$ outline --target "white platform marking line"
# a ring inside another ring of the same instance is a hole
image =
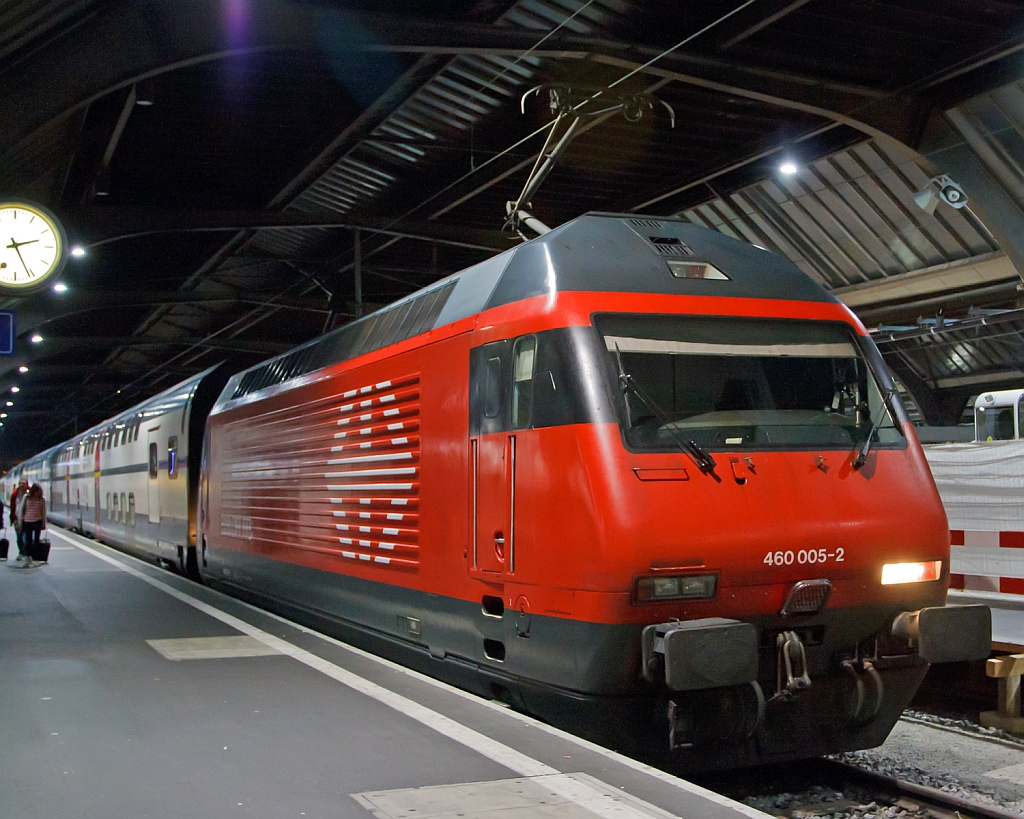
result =
[[[476,706],[486,708],[609,759],[625,767],[647,775],[681,791],[698,796],[709,802],[728,808],[734,812],[755,819],[775,819],[770,815],[700,786],[541,722],[530,716],[513,710],[447,684],[441,681],[368,652],[280,616],[239,600],[233,600],[236,604],[354,654],[470,702]],[[111,558],[106,558],[88,547],[54,531],[59,536],[81,549],[86,550],[126,571],[130,568]],[[405,499],[393,499],[392,503],[406,503]],[[141,576],[148,582],[159,583],[145,576]]]
[[[53,535],[69,542],[87,553],[116,567],[174,598],[292,658],[424,725],[523,776],[536,776],[560,773],[553,768],[459,723],[452,719],[378,685],[288,642],[178,590],[88,546],[75,542],[62,533],[54,531]]]

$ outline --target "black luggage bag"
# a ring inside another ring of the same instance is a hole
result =
[[[29,557],[34,561],[41,562],[48,562],[48,556],[50,549],[50,542],[46,539],[40,539],[38,543],[32,544]]]
[[[3,536],[0,540],[0,560],[7,560],[9,547],[9,539]]]

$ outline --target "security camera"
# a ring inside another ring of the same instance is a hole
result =
[[[933,214],[939,199],[956,209],[961,209],[969,202],[968,197],[962,187],[945,174],[931,178],[925,188],[915,193],[913,198],[918,205],[930,215]]]
[[[939,177],[939,196],[945,203],[956,209],[960,209],[966,205],[968,201],[968,197],[962,188],[956,183],[947,177]]]

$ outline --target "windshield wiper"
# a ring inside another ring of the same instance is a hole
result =
[[[624,370],[618,345],[616,343],[615,351],[619,373],[619,382],[623,393],[630,391],[650,410],[669,433],[682,451],[692,459],[702,473],[710,475],[718,480],[718,476],[713,473],[717,464],[713,457],[708,453],[693,440],[681,437],[676,430],[672,428],[672,421],[669,417],[654,400],[644,394],[631,375],[627,374]]]
[[[882,394],[882,405],[874,420],[866,440],[852,463],[853,469],[858,470],[864,466],[872,445],[872,441],[882,422],[885,416],[886,411],[892,408],[888,405],[896,391],[895,387],[891,387]]]

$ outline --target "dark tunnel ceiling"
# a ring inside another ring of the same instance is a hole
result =
[[[450,0],[446,2],[104,2],[97,0],[9,0],[0,13],[0,191],[42,203],[61,216],[72,241],[90,245],[90,254],[65,266],[66,291],[5,301],[18,314],[17,354],[0,361],[0,390],[20,386],[0,434],[0,461],[6,464],[48,446],[219,360],[245,367],[354,317],[353,230],[360,227],[365,309],[384,304],[513,244],[501,231],[506,201],[517,197],[542,141],[534,132],[552,119],[544,94],[531,98],[520,114],[520,96],[537,84],[564,83],[591,94],[657,57],[616,88],[628,94],[648,92],[675,109],[675,129],[660,105],[632,123],[617,114],[589,120],[533,200],[535,215],[554,226],[592,209],[675,215],[772,177],[783,150],[809,163],[887,135],[914,149],[933,113],[1021,77],[1024,3],[987,0],[771,0],[683,3],[672,0]],[[670,53],[665,52],[728,14],[727,18]],[[995,306],[1018,306],[1009,290]]]

